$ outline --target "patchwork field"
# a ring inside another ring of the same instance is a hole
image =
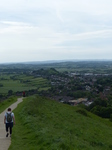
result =
[[[48,83],[47,79],[44,79],[40,77],[36,78],[35,78],[32,76],[20,75],[14,76],[8,75],[10,76],[6,75],[8,76],[4,75],[6,76],[0,76],[0,94],[4,94],[8,93],[9,90],[12,90],[14,92],[21,91],[25,91],[35,89],[39,88],[37,89],[41,90],[42,88],[42,90],[46,88],[48,88]]]

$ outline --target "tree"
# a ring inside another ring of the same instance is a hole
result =
[[[0,84],[0,87],[3,87],[3,84]]]
[[[10,91],[9,89],[8,94],[10,97],[13,93],[13,91],[11,90]]]

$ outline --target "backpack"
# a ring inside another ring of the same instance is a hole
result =
[[[12,122],[12,115],[11,114],[13,113],[7,113],[7,122],[10,122],[8,123]]]

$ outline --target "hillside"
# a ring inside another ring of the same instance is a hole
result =
[[[14,149],[23,150],[111,150],[112,148],[112,144],[111,140],[112,136],[112,123],[107,120],[105,120],[94,115],[81,108],[59,103],[55,101],[40,97],[36,96],[33,96],[25,99],[24,98],[24,102],[20,104],[16,110],[14,111],[16,118],[16,126],[13,128],[12,143],[9,149],[10,150],[16,150]]]

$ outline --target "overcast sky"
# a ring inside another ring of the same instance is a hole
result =
[[[59,60],[82,59],[112,59],[112,0],[55,0],[57,1],[49,0],[4,0],[0,0],[0,63],[9,62],[21,62],[32,61],[55,60]]]

